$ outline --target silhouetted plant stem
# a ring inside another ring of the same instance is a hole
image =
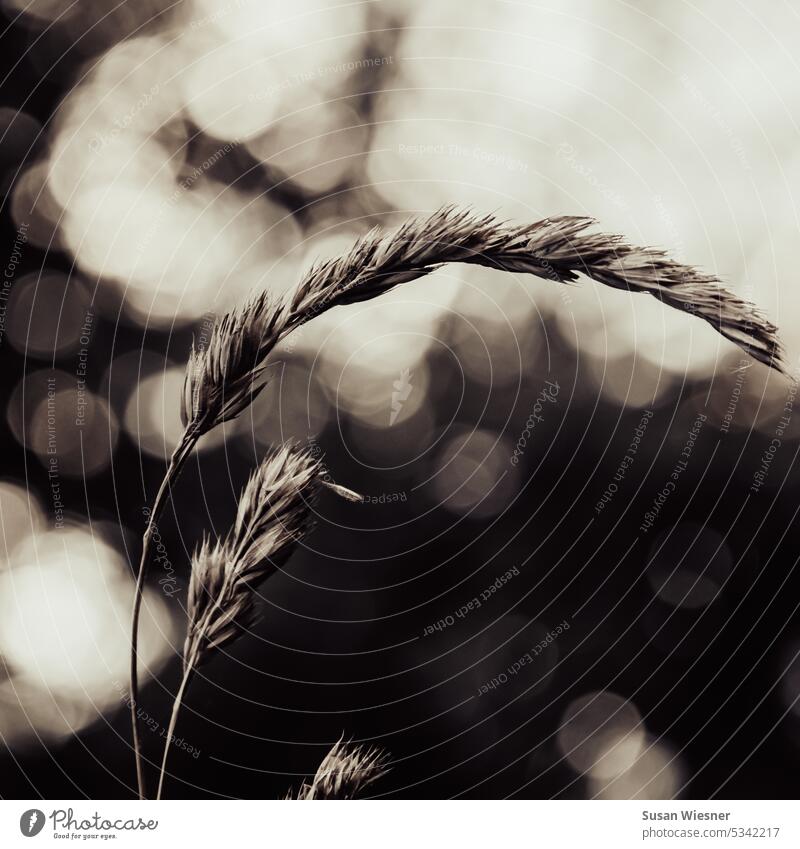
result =
[[[143,543],[136,583],[132,614],[130,672],[130,709],[137,778],[138,794],[140,799],[146,799],[146,786],[143,773],[140,729],[137,709],[139,701],[138,663],[139,627],[144,587],[149,568],[151,540],[164,505],[183,467],[199,438],[198,428],[189,426],[184,432],[178,445],[171,456],[169,465],[158,491],[149,514],[143,537]]]

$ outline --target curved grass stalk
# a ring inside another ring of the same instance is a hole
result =
[[[164,501],[192,447],[203,434],[243,412],[266,385],[267,358],[279,342],[298,327],[328,309],[377,297],[403,283],[418,279],[451,262],[475,264],[511,272],[529,274],[561,284],[574,282],[582,274],[605,286],[656,297],[666,305],[702,319],[757,360],[783,372],[782,351],[775,327],[751,304],[725,289],[716,278],[668,258],[662,250],[629,245],[621,236],[587,232],[595,222],[585,217],[563,216],[524,225],[511,225],[491,215],[481,216],[448,205],[429,217],[409,221],[388,236],[376,228],[358,241],[344,255],[315,265],[306,273],[289,299],[277,300],[265,292],[223,316],[215,326],[207,349],[192,349],[185,377],[181,412],[186,431],[159,490],[146,531],[134,603],[131,670],[131,705],[140,797],[145,797],[136,711],[138,696],[137,665],[138,627],[142,594],[149,557],[149,537]],[[198,564],[194,562],[192,576],[194,582]],[[159,786],[163,783],[165,756]]]
[[[159,776],[157,798],[162,798],[169,750],[180,710],[193,675],[215,652],[237,639],[255,620],[255,586],[283,566],[298,543],[310,529],[310,513],[322,485],[320,474],[321,465],[307,449],[284,446],[266,457],[248,481],[239,500],[235,522],[228,535],[213,542],[206,538],[193,556],[187,606],[189,622],[183,650],[183,677],[173,705]]]
[[[137,709],[139,698],[138,659],[138,636],[144,587],[150,559],[150,543],[163,507],[183,467],[198,439],[193,429],[187,428],[171,457],[167,471],[162,481],[150,512],[143,537],[143,544],[137,576],[132,611],[130,669],[130,704],[132,732],[136,769],[138,793],[140,799],[146,799],[146,785],[143,773],[140,730]]]

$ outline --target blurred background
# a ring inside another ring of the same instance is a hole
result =
[[[135,781],[126,698],[129,615],[145,517],[181,429],[178,402],[190,341],[208,333],[216,316],[260,288],[287,291],[313,261],[341,253],[362,233],[456,202],[520,223],[558,214],[593,215],[600,226],[714,273],[778,322],[794,375],[800,356],[796,274],[800,17],[791,3],[522,0],[494,2],[202,0],[2,0],[0,129],[3,247],[0,316],[2,466],[0,474],[0,791],[2,797],[131,797]],[[167,560],[153,567],[143,627],[145,753],[157,760],[179,676],[189,555],[204,531],[225,532],[248,473],[268,448],[292,437],[323,453],[331,478],[368,496],[363,505],[322,498],[315,532],[283,571],[261,587],[260,624],[206,667],[190,691],[172,754],[166,796],[278,798],[312,772],[339,734],[385,747],[395,765],[371,792],[398,797],[640,798],[795,797],[800,759],[800,639],[797,567],[800,421],[791,380],[752,362],[698,319],[588,282],[572,286],[452,265],[381,298],[324,314],[282,343],[273,381],[250,411],[200,444],[158,526]]]

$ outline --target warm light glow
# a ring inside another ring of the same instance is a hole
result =
[[[609,780],[599,777],[590,779],[588,789],[589,798],[610,799],[648,799],[659,800],[675,798],[681,788],[685,776],[679,758],[666,747],[657,742],[648,742],[642,747],[640,746],[630,767]]]
[[[641,751],[645,734],[641,718],[635,706],[615,693],[604,691],[587,694],[573,701],[564,713],[558,733],[557,741],[560,752],[578,773],[587,773],[592,779],[607,780],[619,776],[632,767]]]
[[[519,486],[519,471],[510,462],[514,448],[507,439],[485,430],[476,430],[454,436],[445,443],[437,457],[435,468],[431,481],[436,497],[442,507],[455,514],[468,514],[473,518],[484,518],[497,515],[508,505],[516,494]]]
[[[107,710],[121,708],[127,687],[129,614],[133,591],[129,570],[116,550],[84,528],[71,526],[31,537],[16,550],[10,567],[0,574],[0,648],[12,676],[12,684],[26,714],[28,728],[19,717],[12,731],[19,734],[76,731]],[[155,592],[147,592],[140,653],[144,676],[152,674],[162,663],[176,636],[165,601]],[[68,729],[55,719],[56,709],[45,709],[50,700],[73,705]],[[3,698],[11,698],[7,687]]]
[[[30,535],[39,533],[44,526],[45,518],[37,496],[23,487],[7,481],[0,481],[0,571],[12,557],[16,546]]]

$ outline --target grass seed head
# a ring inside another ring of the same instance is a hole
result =
[[[381,749],[357,746],[340,739],[325,757],[311,782],[304,782],[296,797],[299,800],[354,799],[362,790],[388,772],[388,757]]]
[[[285,564],[296,545],[309,530],[311,512],[320,488],[319,476],[320,464],[308,450],[286,445],[267,456],[250,478],[241,495],[233,528],[225,537],[214,542],[205,540],[193,557],[188,599],[189,624],[184,649],[184,664],[196,666],[205,661],[212,652],[230,643],[252,624],[255,615],[256,585]]]
[[[250,405],[265,386],[265,359],[276,343],[283,316],[283,306],[265,292],[223,316],[216,322],[207,347],[200,349],[193,345],[185,375],[181,413],[184,426],[197,429],[201,433],[207,432],[223,422],[234,418]]]
[[[417,279],[450,262],[460,262],[533,275],[559,283],[571,283],[582,274],[601,284],[626,291],[652,295],[667,305],[701,318],[756,359],[782,370],[782,353],[775,326],[766,319],[755,306],[725,289],[717,279],[690,266],[673,261],[661,250],[629,245],[622,236],[590,232],[596,222],[591,218],[571,216],[548,218],[527,225],[512,225],[491,215],[480,215],[448,205],[427,218],[410,220],[391,235],[375,229],[360,239],[345,255],[316,264],[306,273],[286,307],[279,335],[283,336],[297,326],[332,307],[373,298],[405,282]]]

